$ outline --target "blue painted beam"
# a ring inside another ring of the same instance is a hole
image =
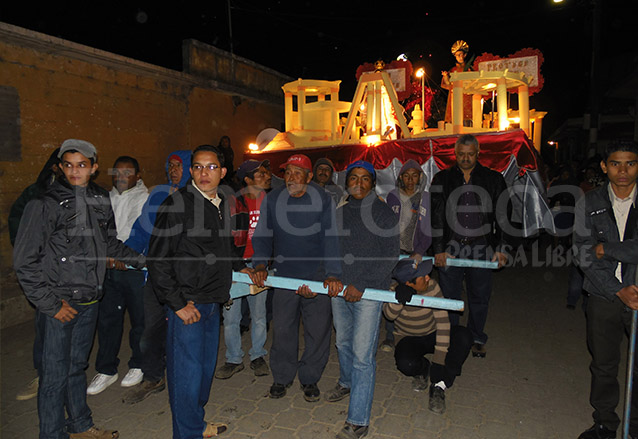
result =
[[[265,283],[265,286],[296,291],[302,285],[307,285],[313,292],[321,294],[327,294],[328,290],[323,287],[323,282],[276,276],[269,275]],[[459,300],[423,296],[415,294],[406,305],[460,311],[464,309],[464,302]],[[233,275],[233,284],[231,288],[231,298],[239,298],[250,294],[249,287],[252,283],[248,274],[235,272]],[[395,293],[391,291],[367,288],[363,295],[364,299],[389,303],[398,303],[395,298]],[[343,297],[343,291],[338,294]]]

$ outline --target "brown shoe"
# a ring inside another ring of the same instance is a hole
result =
[[[472,346],[472,353],[473,357],[480,358],[484,358],[486,355],[486,349],[484,344],[478,343],[474,343]]]
[[[119,438],[119,432],[114,430],[103,430],[93,426],[86,431],[79,433],[70,433],[69,435],[70,439],[115,439]]]
[[[211,423],[207,423],[206,429],[204,430],[203,435],[202,433],[203,438],[208,438],[215,437],[224,432],[227,430],[227,425],[222,423],[218,423],[210,422]]]
[[[124,397],[122,401],[127,404],[134,404],[142,401],[148,397],[152,394],[160,392],[165,389],[166,385],[165,377],[157,381],[153,381],[145,380],[138,385],[132,388],[128,392]]]

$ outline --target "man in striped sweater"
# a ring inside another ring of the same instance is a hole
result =
[[[416,392],[427,389],[428,375],[430,379],[429,398],[429,410],[442,415],[445,410],[445,390],[451,387],[456,377],[460,375],[462,366],[469,354],[473,340],[468,328],[458,325],[451,327],[447,310],[442,310],[409,306],[405,305],[414,293],[432,297],[444,297],[438,283],[429,277],[432,267],[432,261],[427,259],[418,264],[412,258],[399,261],[392,275],[399,283],[396,288],[397,299],[401,304],[388,303],[384,304],[384,313],[389,320],[394,321],[395,338],[399,340],[395,349],[395,359],[397,367],[404,375],[414,377],[413,388]],[[425,354],[433,354],[432,364],[425,358]]]

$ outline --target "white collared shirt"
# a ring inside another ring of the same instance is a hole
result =
[[[621,243],[624,239],[625,230],[628,217],[631,206],[635,203],[636,193],[636,184],[634,184],[632,191],[628,197],[623,199],[619,198],[614,192],[610,184],[608,184],[608,191],[619,234]],[[615,273],[615,277],[622,283],[622,267],[619,261]]]
[[[219,208],[221,203],[221,199],[217,193],[216,191],[215,196],[216,197],[212,197],[205,193],[196,185],[195,181],[192,181],[192,185],[201,193],[203,197],[215,205],[218,210]]]

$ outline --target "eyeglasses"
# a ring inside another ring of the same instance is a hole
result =
[[[210,171],[214,171],[221,168],[220,167],[220,166],[216,164],[212,164],[204,165],[194,164],[196,165],[192,165],[192,167],[193,171],[197,172],[201,172],[204,168],[208,169]]]

